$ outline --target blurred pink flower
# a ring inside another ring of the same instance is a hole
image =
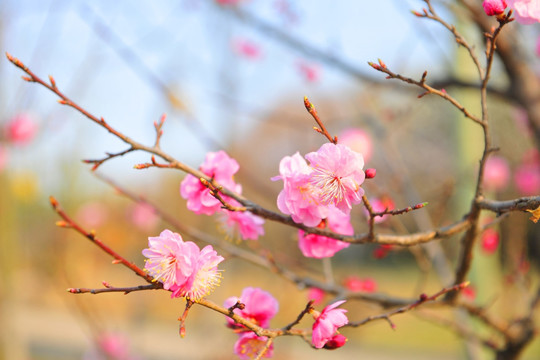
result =
[[[537,150],[533,149],[525,154],[522,162],[514,172],[514,181],[517,189],[521,194],[526,196],[537,195],[540,191],[540,155]]]
[[[335,335],[338,328],[343,326],[348,323],[348,317],[344,314],[348,311],[344,309],[335,309],[345,302],[345,299],[334,303],[324,308],[322,312],[319,315],[314,312],[315,322],[312,328],[312,343],[315,348],[323,348],[326,343],[334,338]]]
[[[347,146],[341,144],[325,143],[317,151],[306,154],[305,157],[310,163],[313,172],[309,175],[310,181],[316,191],[319,202],[327,206],[333,204],[340,210],[345,213],[349,213],[353,204],[361,203],[364,192],[360,186],[365,179],[365,175],[362,169],[364,165],[362,154],[353,151]]]
[[[149,248],[142,251],[143,255],[148,258],[145,263],[145,270],[157,281],[162,283],[164,289],[172,291],[171,297],[186,297],[193,301],[197,301],[212,291],[220,282],[221,274],[216,265],[225,259],[216,253],[210,244],[201,250],[194,242],[184,242],[179,234],[164,229],[158,237],[149,237]]]
[[[517,21],[522,24],[532,24],[536,22],[540,22],[540,1],[536,0],[507,0],[508,4],[514,11],[514,15]]]
[[[8,158],[8,152],[6,148],[0,144],[0,172],[7,166]]]
[[[13,143],[23,145],[29,143],[35,136],[37,132],[37,126],[35,121],[31,115],[27,113],[21,113],[10,119],[10,121],[6,125],[6,136],[7,140]]]
[[[243,240],[257,240],[259,236],[264,235],[264,227],[263,229],[264,219],[249,212],[223,210],[221,213],[221,221],[226,232],[230,234],[233,238],[238,233]],[[231,201],[230,205],[237,206],[235,201]]]
[[[80,221],[86,226],[93,227],[98,227],[102,225],[106,220],[109,215],[109,209],[100,202],[88,202],[79,207],[76,214],[76,218]]]
[[[503,14],[507,6],[505,0],[484,0],[482,4],[485,12],[488,16],[498,15]]]
[[[188,173],[181,183],[180,192],[182,197],[187,200],[187,208],[197,214],[202,214],[211,215],[222,208],[219,200],[212,196],[209,189],[201,183],[198,178]],[[234,182],[233,176],[239,169],[239,165],[236,160],[232,159],[222,150],[217,152],[210,152],[206,154],[205,160],[200,167],[200,171],[212,178],[220,185],[227,189],[232,191],[241,192],[241,187]]]
[[[319,288],[314,287],[310,287],[312,288],[309,288],[307,296],[310,301],[312,300],[314,305],[321,303],[325,295],[325,291]]]
[[[300,73],[306,81],[311,82],[315,82],[319,80],[321,73],[321,71],[318,65],[308,63],[302,60],[301,60],[297,62],[297,67]]]
[[[540,57],[540,36],[538,36],[536,44],[536,55]]]
[[[376,259],[381,259],[387,256],[390,251],[395,247],[392,245],[383,244],[383,245],[378,246],[373,252],[373,257]]]
[[[483,181],[485,186],[487,190],[494,191],[498,191],[502,190],[506,188],[508,184],[510,176],[510,169],[507,161],[505,158],[498,156],[492,156],[487,159],[485,164],[484,177]]]
[[[264,347],[269,338],[265,337],[261,337],[252,332],[243,332],[240,336],[234,346],[234,353],[239,356],[240,359],[251,359],[255,358]],[[273,356],[273,342],[263,356],[269,358]]]
[[[489,254],[493,254],[497,249],[499,245],[499,233],[495,230],[491,228],[489,228],[483,231],[481,238],[481,246],[484,253]]]
[[[227,5],[236,5],[242,1],[240,0],[215,0],[215,1],[217,4],[226,6]]]
[[[224,301],[224,307],[230,308],[239,301],[245,305],[244,310],[234,309],[234,313],[248,320],[253,322],[257,325],[264,328],[268,327],[271,319],[275,316],[279,308],[279,302],[269,293],[259,288],[247,287],[242,291],[240,298],[236,297],[230,297]],[[227,317],[228,326],[235,328],[242,327],[241,325],[237,324],[231,319]]]
[[[376,213],[382,212],[386,210],[393,210],[395,206],[391,198],[387,196],[383,196],[379,198],[373,198],[369,200],[373,210]],[[374,223],[382,223],[392,216],[388,214],[386,215],[374,217]],[[364,208],[364,212],[369,219],[369,212]]]
[[[99,339],[99,345],[101,349],[107,356],[109,358],[120,360],[121,359],[130,359],[128,348],[129,343],[127,338],[120,334],[114,334],[111,333],[102,335]]]
[[[291,216],[293,220],[298,223],[302,223],[307,226],[317,226],[323,218],[327,217],[328,211],[327,207],[320,205],[316,197],[317,191],[309,181],[312,169],[298,152],[291,156],[287,156],[282,159],[279,166],[280,175],[272,178],[272,180],[283,180],[284,184],[284,188],[279,194],[277,200],[277,205],[280,211]]]
[[[144,230],[150,230],[156,226],[159,221],[159,217],[155,212],[152,206],[142,203],[136,203],[131,209],[130,213],[132,222],[138,227]]]
[[[474,286],[470,285],[466,287],[462,290],[462,292],[463,296],[467,299],[471,301],[475,300],[476,296],[476,290]]]
[[[256,60],[262,57],[262,52],[259,46],[253,42],[249,40],[241,38],[237,38],[232,41],[232,46],[234,51],[238,54],[248,59],[252,60]]]
[[[356,128],[350,128],[343,131],[338,137],[338,142],[343,145],[347,146],[354,151],[358,153],[362,154],[363,158],[366,163],[369,163],[372,153],[372,144],[371,137],[363,130]]]
[[[333,256],[339,251],[350,246],[350,244],[346,242],[340,241],[327,237],[314,234],[305,234],[304,230],[299,230],[298,234],[299,238],[299,248],[304,256],[314,258],[324,258]],[[318,226],[321,227],[327,227],[334,232],[345,235],[352,235],[354,230],[350,222],[350,215],[341,212],[334,207],[330,207],[327,219]]]
[[[332,338],[325,343],[324,348],[329,350],[333,350],[341,347],[344,346],[348,339],[343,335],[341,334],[335,334]]]
[[[376,291],[377,284],[375,280],[371,278],[361,278],[354,276],[348,276],[344,282],[344,286],[349,290],[355,292],[362,292],[371,293]]]

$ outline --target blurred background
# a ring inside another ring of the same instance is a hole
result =
[[[366,167],[377,168],[377,178],[365,184],[366,194],[375,202],[398,208],[429,201],[427,209],[382,221],[377,228],[380,232],[404,234],[449,224],[461,218],[469,208],[482,149],[481,130],[448,104],[434,97],[417,98],[419,90],[388,81],[366,64],[381,58],[394,71],[417,78],[427,69],[432,80],[455,77],[476,81],[470,62],[448,32],[434,22],[416,18],[409,10],[422,11],[423,1],[333,2],[298,0],[246,1],[189,0],[148,2],[117,1],[3,0],[0,4],[0,46],[45,80],[50,73],[69,98],[133,139],[151,146],[156,138],[153,123],[166,113],[162,148],[177,159],[197,168],[207,152],[223,149],[242,166],[236,178],[245,196],[277,212],[275,201],[283,183],[269,180],[279,172],[279,162],[284,156],[316,150],[326,140],[311,129],[315,124],[303,106],[303,96],[310,97],[331,134],[347,138],[365,154]],[[56,96],[40,86],[21,80],[22,72],[5,59],[0,60],[0,315],[0,359],[236,359],[232,349],[237,336],[226,328],[223,316],[195,306],[187,319],[187,337],[179,338],[177,319],[183,311],[184,300],[171,300],[166,292],[142,292],[129,294],[73,295],[64,291],[70,287],[100,288],[104,280],[115,286],[137,286],[141,281],[126,269],[112,264],[108,257],[79,234],[54,226],[59,217],[50,209],[48,197],[54,195],[66,212],[127,258],[143,267],[142,249],[147,248],[147,239],[172,226],[159,218],[152,209],[121,194],[120,188],[142,197],[183,223],[223,239],[227,238],[213,218],[191,214],[179,194],[182,172],[156,169],[134,170],[133,165],[150,161],[149,154],[133,153],[107,162],[94,173],[82,159],[99,159],[128,147],[72,109],[58,104]],[[467,301],[486,305],[504,320],[521,315],[530,288],[538,283],[539,228],[518,213],[509,215],[478,242]],[[274,359],[314,359],[362,357],[368,359],[459,359],[465,357],[462,339],[447,328],[427,321],[453,314],[440,308],[421,315],[413,312],[395,317],[396,332],[384,321],[342,331],[351,340],[336,352],[315,351],[297,338],[279,338],[275,343]],[[342,284],[352,277],[372,284],[359,290],[407,298],[437,291],[446,284],[427,263],[423,248],[399,249],[364,245],[351,247],[331,259],[335,281]],[[523,110],[495,96],[490,103],[493,141],[500,148],[487,179],[488,197],[500,200],[539,194],[539,162]],[[239,296],[245,286],[260,287],[275,295],[281,307],[271,326],[280,327],[291,322],[305,306],[308,291],[241,259],[233,258],[223,262],[224,278],[221,285],[209,298],[220,305],[229,296]],[[283,267],[321,280],[325,278],[321,260],[305,259],[297,248],[296,230],[267,222],[264,236],[257,242],[226,241],[255,253],[269,252]],[[540,28],[513,24],[529,64],[540,71],[537,43]],[[464,17],[455,16],[453,2],[436,2],[440,15],[457,25],[482,50],[480,34]],[[352,322],[385,312],[375,305],[353,300],[346,305]],[[478,91],[451,87],[447,89],[473,111],[479,113]],[[451,264],[456,259],[458,236],[439,242]],[[356,233],[368,229],[362,208],[353,213]],[[503,86],[507,80],[497,61],[491,83]],[[538,359],[540,344],[537,339],[525,352],[523,359]],[[470,326],[484,334],[483,325],[471,322]],[[479,358],[492,358],[491,353],[479,351]]]

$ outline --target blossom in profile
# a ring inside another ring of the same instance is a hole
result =
[[[317,190],[310,181],[312,170],[308,165],[304,158],[298,152],[291,156],[286,156],[280,162],[279,169],[280,175],[273,177],[272,180],[283,180],[284,186],[277,199],[277,205],[280,211],[291,216],[296,223],[302,223],[307,226],[317,226],[328,213],[327,207],[322,205],[318,200]]]
[[[184,242],[181,236],[168,230],[164,230],[158,237],[149,237],[149,248],[141,251],[146,258],[145,269],[155,280],[162,283],[164,289],[172,291],[171,297],[185,297],[191,300],[196,301],[210,293],[220,283],[221,273],[216,266],[224,260],[209,244],[201,250],[196,244],[190,241]]]
[[[505,0],[484,0],[482,4],[485,12],[488,16],[500,15],[500,14],[504,13],[505,9],[507,8],[507,4]]]
[[[264,227],[263,229],[264,219],[247,211],[238,211],[222,210],[220,213],[220,220],[224,231],[234,238],[239,235],[243,240],[257,240],[260,236],[264,235]],[[236,202],[232,199],[230,204],[235,206]]]
[[[197,214],[202,214],[211,215],[221,209],[221,203],[212,195],[210,190],[201,183],[200,179],[188,173],[183,180],[180,187],[181,196],[187,200],[187,208]],[[217,182],[221,186],[229,190],[237,192],[241,192],[241,187],[234,182],[233,176],[239,169],[239,165],[236,160],[232,159],[222,150],[217,152],[210,152],[206,155],[205,160],[200,167],[200,171]]]
[[[304,256],[312,258],[324,258],[333,256],[339,251],[350,246],[349,243],[331,238],[315,234],[305,234],[304,230],[299,230],[298,234],[299,240],[298,244],[301,251]],[[350,215],[343,213],[332,206],[330,207],[328,216],[318,227],[326,227],[337,233],[345,235],[352,235],[354,230],[350,222]]]
[[[540,193],[540,153],[534,149],[525,154],[521,163],[516,169],[514,173],[514,182],[516,187],[520,194],[527,196],[531,196]]]
[[[320,314],[314,311],[313,313],[315,320],[312,329],[312,345],[317,348],[322,348],[331,340],[335,340],[334,336],[337,334],[337,330],[348,323],[348,317],[344,314],[348,311],[344,309],[338,309],[337,307],[343,304],[346,300],[342,300],[334,303],[324,308]]]
[[[517,21],[522,24],[532,24],[540,21],[540,2],[537,0],[507,0],[508,4],[514,11],[514,15]]]
[[[492,156],[487,159],[485,164],[484,175],[483,183],[487,190],[496,191],[500,191],[507,187],[510,177],[510,168],[506,159],[502,157],[498,156]]]
[[[481,246],[484,253],[489,254],[493,254],[497,249],[499,245],[499,234],[495,229],[489,228],[483,231],[481,238]]]
[[[333,350],[341,347],[344,346],[348,339],[345,336],[341,334],[335,334],[332,338],[325,343],[324,348],[328,350]]]
[[[245,305],[243,309],[234,309],[234,313],[252,322],[261,327],[268,327],[271,319],[275,316],[279,308],[279,302],[269,293],[259,288],[247,287],[242,292],[241,297],[231,297],[225,300],[224,305],[225,307],[229,308],[238,302],[240,302]],[[227,316],[228,326],[235,328],[240,326]]]
[[[7,140],[15,144],[22,145],[28,144],[35,136],[37,132],[37,126],[35,121],[31,115],[27,113],[20,113],[13,117],[9,121],[6,125],[5,132]]]
[[[234,353],[241,359],[252,359],[256,357],[264,348],[268,339],[267,337],[263,337],[259,336],[252,332],[243,332],[239,337],[237,341],[234,346]],[[269,358],[273,356],[273,342],[266,351],[263,356],[264,357]]]
[[[358,128],[349,128],[341,132],[338,136],[338,142],[343,145],[348,146],[352,150],[358,153],[362,154],[363,158],[366,163],[369,163],[372,153],[372,149],[373,147],[371,138],[369,134],[363,130]]]
[[[361,203],[364,192],[360,186],[365,179],[365,175],[362,169],[364,165],[364,161],[361,154],[353,151],[348,147],[340,144],[326,143],[321,146],[317,151],[306,154],[305,158],[310,162],[310,166],[313,170],[309,176],[311,184],[316,191],[319,202],[325,205],[334,205],[340,210],[345,213],[349,213],[353,204]]]

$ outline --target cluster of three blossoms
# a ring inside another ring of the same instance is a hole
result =
[[[284,187],[278,197],[277,206],[283,213],[291,215],[294,221],[309,226],[328,227],[332,230],[345,234],[352,234],[353,230],[350,221],[351,206],[362,201],[363,191],[360,186],[365,178],[362,155],[341,144],[328,143],[323,145],[319,150],[305,155],[310,164],[297,153],[284,158],[280,164],[280,174],[272,180],[283,179]],[[172,297],[185,297],[195,302],[210,293],[220,282],[221,273],[217,266],[224,259],[209,245],[200,250],[196,244],[183,241],[179,234],[166,230],[158,237],[149,237],[149,248],[142,251],[147,258],[145,269],[168,290],[172,291]],[[202,182],[193,175],[187,175],[181,185],[181,194],[187,201],[188,208],[196,213],[210,215],[218,212],[226,225],[235,227],[243,238],[257,238],[262,232],[262,219],[248,212],[237,212],[223,209],[222,204]],[[312,334],[313,345],[318,348],[335,348],[343,345],[346,339],[336,330],[348,322],[344,309],[336,309],[343,301],[327,306],[321,313],[311,311],[315,318]],[[230,299],[225,302],[240,301],[246,306],[239,314],[263,327],[267,326],[269,320],[277,311],[277,301],[261,289],[247,288],[239,299]],[[239,169],[238,163],[224,152],[208,153],[199,170],[228,190],[241,194],[241,186],[234,182],[233,176]],[[316,235],[305,235],[301,231],[299,244],[304,255],[314,257],[329,257],[349,244]],[[234,324],[228,324],[241,334],[234,350],[240,356],[257,353],[267,340]],[[235,207],[239,204],[233,199],[223,195],[223,200]]]

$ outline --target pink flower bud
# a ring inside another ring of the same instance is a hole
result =
[[[376,169],[372,168],[369,168],[365,170],[365,173],[366,179],[370,179],[375,177],[376,175]]]
[[[507,5],[505,0],[484,0],[482,4],[485,12],[488,16],[500,15],[500,14],[504,13],[505,9],[506,9]]]
[[[329,340],[328,340],[324,346],[324,349],[333,350],[343,346],[347,341],[348,340],[344,335],[340,334],[336,334]]]

